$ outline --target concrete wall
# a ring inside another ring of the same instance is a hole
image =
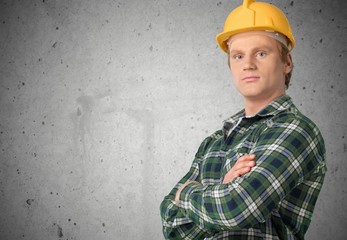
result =
[[[2,0],[0,4],[0,228],[0,240],[37,239],[41,240],[68,239],[162,239],[159,204],[176,182],[188,169],[199,144],[208,135],[221,126],[221,122],[242,107],[241,97],[232,85],[225,55],[218,49],[214,36],[221,31],[225,19],[230,10],[239,5],[242,1],[180,0],[39,0]],[[326,141],[329,170],[307,239],[345,239],[347,222],[346,162],[347,142],[346,89],[347,1],[283,1],[271,1],[284,10],[291,22],[298,44],[294,51],[295,71],[289,93],[301,110],[314,120],[321,129]]]

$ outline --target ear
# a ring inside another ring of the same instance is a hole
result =
[[[286,60],[287,58],[287,60],[284,65],[284,70],[285,74],[287,74],[292,70],[293,66],[292,58],[291,53],[288,53],[287,56]]]

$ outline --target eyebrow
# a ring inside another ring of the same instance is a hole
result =
[[[246,51],[257,52],[255,51],[263,50],[272,51],[273,49],[273,48],[266,45],[260,45],[262,46],[253,47],[255,48],[246,49]],[[245,52],[245,50],[239,49],[235,48],[237,49],[232,49],[231,47],[231,50],[229,52],[230,54],[235,53],[241,53]]]

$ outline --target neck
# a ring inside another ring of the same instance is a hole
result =
[[[277,98],[282,96],[286,94],[284,93],[282,94],[277,96],[264,99],[256,99],[244,98],[245,114],[247,116],[253,116],[255,115],[264,108]]]

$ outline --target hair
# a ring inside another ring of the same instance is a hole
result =
[[[290,52],[290,51],[287,46],[286,46],[282,43],[278,41],[276,41],[279,45],[280,56],[283,63],[284,61],[284,64],[287,60],[287,57]],[[292,74],[294,66],[293,64],[290,72],[286,74],[285,79],[285,84],[287,90],[289,87]],[[229,50],[227,51],[228,57],[228,65],[230,69],[230,54]]]
[[[287,60],[288,55],[290,52],[290,51],[283,43],[279,43],[280,45],[280,54],[282,62],[284,62],[284,64]],[[287,90],[289,87],[292,74],[294,66],[292,63],[292,67],[289,73],[286,74],[285,79],[285,84]]]

